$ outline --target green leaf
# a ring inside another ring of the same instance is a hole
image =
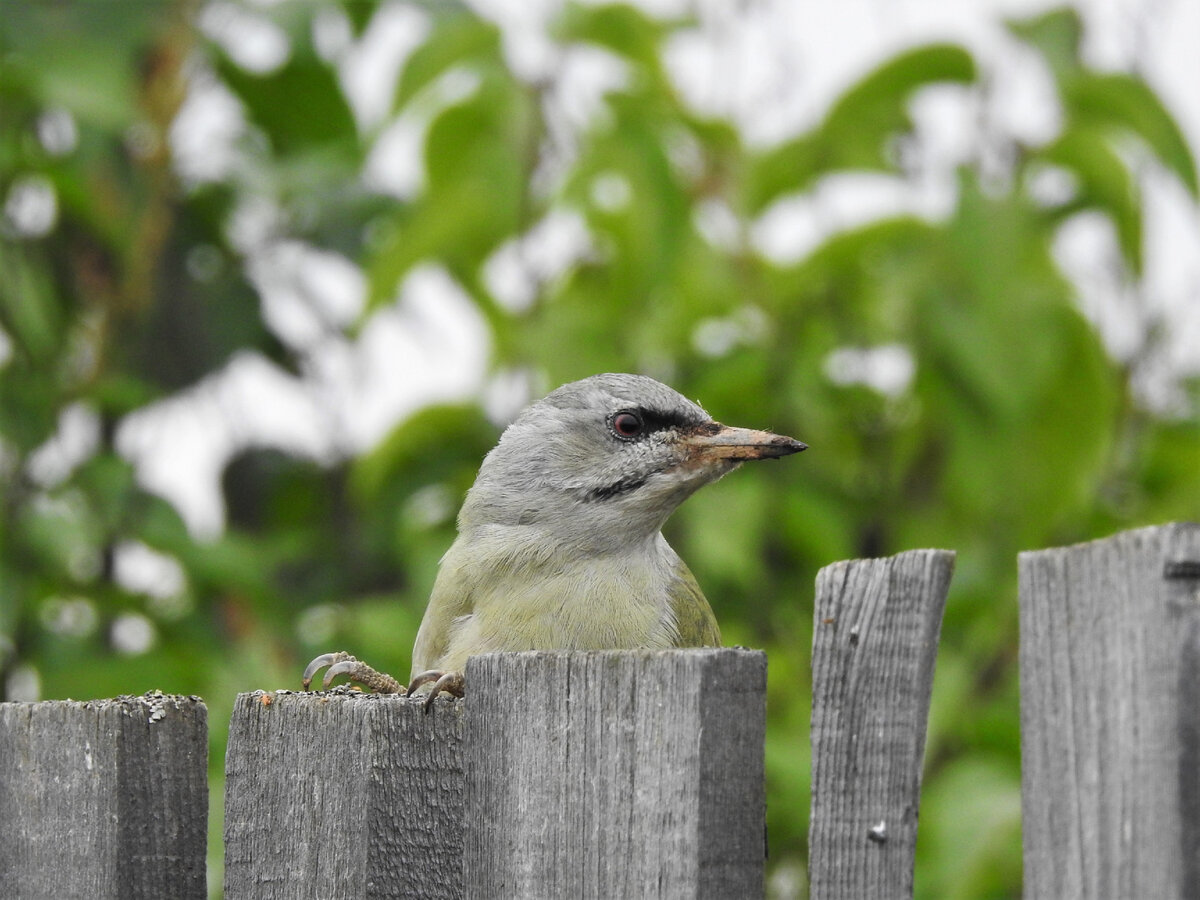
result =
[[[930,849],[918,859],[915,882],[919,887],[918,898],[1012,897],[1012,884],[1019,884],[1021,868],[1020,837],[1021,790],[1019,767],[1011,759],[977,753],[953,759],[922,792],[922,844]]]
[[[1063,100],[1068,119],[1081,125],[1133,134],[1146,143],[1162,165],[1175,174],[1194,197],[1200,198],[1200,183],[1197,178],[1196,164],[1186,140],[1176,121],[1145,82],[1134,76],[1121,73],[1101,73],[1087,72],[1070,79],[1063,85]]]
[[[173,12],[171,4],[109,3],[4,3],[1,8],[3,23],[0,27],[0,56],[4,57],[4,81],[16,75],[32,87],[40,103],[46,107],[62,106],[79,119],[117,134],[144,114],[138,109],[139,66],[147,63],[147,52]]]
[[[935,44],[914,49],[883,64],[838,99],[817,129],[752,159],[748,177],[747,201],[752,212],[759,212],[781,195],[806,188],[818,177],[831,171],[854,169],[892,171],[896,169],[891,150],[891,139],[913,128],[907,107],[912,94],[920,88],[939,83],[969,83],[977,77],[973,59],[965,49],[951,44]]]
[[[561,40],[593,43],[641,65],[651,72],[658,72],[661,67],[659,48],[663,37],[682,22],[667,22],[649,17],[641,10],[628,4],[616,4],[593,6],[571,3],[555,29],[555,35]]]
[[[821,129],[830,144],[843,142],[844,151],[851,157],[861,153],[864,158],[884,161],[882,150],[886,141],[894,135],[911,129],[912,124],[906,110],[910,95],[919,89],[937,83],[971,83],[976,77],[974,60],[964,48],[950,44],[935,44],[913,49],[885,63],[843,95],[830,110]]]
[[[350,491],[363,506],[368,507],[379,503],[382,496],[387,496],[395,503],[401,493],[409,493],[417,487],[454,476],[465,462],[474,471],[483,455],[495,442],[496,432],[475,405],[439,405],[424,409],[398,424],[375,448],[355,462],[350,473]]]
[[[249,118],[266,132],[275,150],[284,156],[314,150],[322,145],[357,141],[357,131],[352,113],[332,67],[313,55],[293,47],[293,53],[286,64],[276,71],[263,75],[247,72],[222,55],[217,60],[218,71],[225,82],[245,104]]]
[[[68,318],[63,309],[63,301],[57,292],[47,258],[34,246],[0,242],[0,269],[5,273],[0,282],[0,326],[13,341],[21,357],[31,364],[44,364],[53,358],[62,348],[68,326]]]
[[[1097,209],[1110,215],[1116,226],[1121,249],[1127,263],[1134,273],[1140,272],[1142,265],[1142,222],[1137,185],[1124,162],[1110,147],[1103,135],[1093,130],[1081,127],[1069,129],[1047,147],[1034,153],[1032,158],[1041,159],[1068,169],[1078,177],[1079,189],[1075,202],[1068,205],[1067,211],[1072,212],[1081,207]]]
[[[107,535],[119,533],[125,524],[132,500],[135,494],[140,492],[136,486],[132,464],[114,453],[102,452],[81,464],[73,480],[85,491],[91,504],[93,514]]]
[[[1063,7],[1031,18],[1006,21],[1006,26],[1013,35],[1040,51],[1058,78],[1076,71],[1080,68],[1080,46],[1082,35],[1082,23],[1078,11],[1071,7]]]
[[[350,23],[355,37],[361,37],[366,31],[375,13],[379,7],[373,0],[341,0],[340,4]]]
[[[393,300],[399,282],[412,267],[425,259],[437,259],[468,288],[475,282],[480,265],[495,248],[518,230],[522,218],[527,146],[535,112],[517,84],[499,76],[484,78],[474,95],[442,112],[430,125],[425,146],[427,181],[426,190],[416,202],[394,212],[390,229],[368,260],[369,308]]]
[[[498,64],[501,59],[500,31],[495,25],[481,18],[457,10],[436,18],[434,31],[426,41],[412,53],[401,71],[393,104],[393,110],[402,109],[424,88],[440,76],[457,65],[485,62],[490,65]]]

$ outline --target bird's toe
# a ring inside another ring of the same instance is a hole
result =
[[[321,654],[308,663],[302,675],[302,685],[304,690],[308,690],[315,675],[320,669],[337,664],[347,660],[355,660],[353,656],[343,651]]]
[[[424,702],[424,709],[428,713],[438,695],[443,692],[449,693],[456,697],[463,697],[465,693],[465,680],[461,672],[455,671],[446,672],[439,670],[429,670],[416,675],[408,685],[407,693],[410,697],[416,690],[425,685],[432,683],[432,687]]]
[[[328,667],[322,682],[323,688],[328,689],[336,677],[345,676],[351,681],[360,684],[377,693],[394,694],[406,694],[404,686],[391,676],[377,670],[344,651],[322,654],[310,662],[304,671],[302,683],[306,691],[315,675],[322,668]]]

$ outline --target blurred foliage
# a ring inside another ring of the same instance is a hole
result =
[[[331,1],[247,9],[287,38],[281,63],[253,72],[196,27],[197,15],[233,4],[67,3],[6,4],[0,35],[0,327],[4,335],[0,382],[0,672],[9,697],[39,683],[42,697],[97,697],[155,689],[202,694],[211,705],[213,780],[219,784],[228,709],[237,690],[296,686],[301,666],[316,652],[343,647],[401,675],[459,501],[499,430],[478,403],[429,408],[401,423],[374,449],[319,464],[264,447],[243,446],[225,469],[226,530],[199,540],[167,502],[143,489],[115,439],[126,416],[199,384],[237,354],[255,353],[299,378],[310,360],[266,326],[249,273],[255,252],[235,228],[248,203],[267,203],[275,215],[272,236],[338,252],[366,273],[365,321],[393,303],[402,280],[418,264],[439,264],[474,300],[493,332],[493,371],[545,388],[599,371],[641,371],[664,379],[726,421],[776,429],[808,440],[814,449],[788,465],[757,465],[688,501],[668,532],[706,589],[729,641],[770,651],[768,752],[770,863],[784,874],[803,868],[808,802],[808,691],[812,578],[834,560],[940,545],[960,552],[943,634],[928,745],[917,890],[922,897],[1016,897],[1020,881],[1015,553],[1200,514],[1200,390],[1185,380],[1173,413],[1150,408],[1133,389],[1163,338],[1142,293],[1142,167],[1165,170],[1195,200],[1195,159],[1170,114],[1136,75],[1092,70],[1080,56],[1082,22],[1068,9],[1009,24],[1009,34],[1042,60],[1056,90],[1062,125],[1051,141],[1031,146],[1002,133],[979,134],[977,153],[947,172],[955,202],[944,216],[897,215],[829,234],[793,263],[771,261],[751,238],[763,214],[807,198],[830,178],[865,173],[902,184],[915,178],[923,149],[909,112],[913,97],[931,86],[986,105],[979,62],[961,47],[939,44],[909,49],[846,89],[814,127],[765,150],[748,145],[731,122],[700,115],[683,101],[663,61],[664,44],[695,23],[658,21],[630,6],[568,6],[551,34],[561,58],[585,46],[618,61],[623,76],[584,125],[565,126],[551,79],[525,80],[512,68],[499,27],[456,3],[414,3],[425,37],[399,68],[387,122],[364,126],[346,96],[337,58],[316,37],[331,21],[360,41],[378,12],[373,4]],[[1118,265],[1144,331],[1136,355],[1110,357],[1052,253],[1060,226],[1083,212],[1111,221]],[[172,127],[188,92],[218,84],[245,116],[232,165],[212,178],[182,179],[173,159]],[[530,268],[531,303],[501,302],[487,278],[488,264],[557,213],[577,216],[590,246],[559,273]],[[362,175],[388,122],[407,115],[423,122],[423,179],[409,197],[388,196]],[[147,588],[122,575],[122,559],[146,551],[178,576]],[[881,386],[868,374],[882,348],[914,363],[912,378]],[[1069,191],[1048,201],[1033,186],[1043,172],[1068,173]],[[61,435],[82,422],[83,450],[70,459]]]

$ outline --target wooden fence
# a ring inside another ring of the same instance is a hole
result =
[[[468,698],[438,701],[427,715],[416,700],[345,693],[242,693],[233,712],[226,761],[224,894],[227,898],[761,897],[764,890],[764,747],[766,660],[761,652],[725,649],[663,652],[533,653],[476,657],[467,664]],[[1019,561],[1025,896],[1031,898],[1200,897],[1200,525],[1178,524],[1132,531],[1093,544],[1022,554]],[[206,708],[200,699],[152,694],[104,701],[0,704],[0,898],[205,898]],[[822,900],[911,897],[922,760],[935,656],[954,554],[925,550],[828,566],[817,577],[813,663],[810,896]]]

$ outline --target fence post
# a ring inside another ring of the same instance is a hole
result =
[[[177,898],[205,898],[207,812],[207,710],[200,698],[155,694],[106,700],[0,703],[0,897]]]
[[[913,866],[925,737],[935,660],[944,606],[955,556],[944,550],[915,550],[884,559],[844,561],[825,567],[818,574],[814,613],[812,743],[813,774],[809,846],[810,896],[815,900],[913,897]]]
[[[225,839],[225,900],[299,900],[335,897],[461,899],[463,788],[461,754],[463,703],[439,700],[427,715],[418,699],[335,690],[321,693],[261,692],[239,694],[232,714],[226,764]]]
[[[471,898],[540,897],[602,898],[611,897],[701,898],[762,897],[765,848],[764,817],[765,654],[738,648],[662,651],[538,652],[474,657],[467,665],[465,890]]]
[[[1196,628],[1200,627],[1200,525],[1172,524],[1126,532],[1111,538],[1075,546],[1020,554],[1019,562],[1024,875],[1025,897],[1087,898],[1180,897],[1197,895],[1197,829],[1200,817],[1194,772],[1186,770],[1197,758],[1195,719],[1200,687],[1195,681]]]

